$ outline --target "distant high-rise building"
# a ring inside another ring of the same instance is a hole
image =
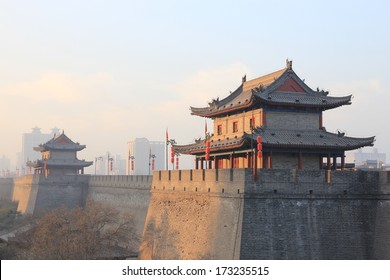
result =
[[[24,133],[22,137],[22,147],[21,162],[21,166],[18,166],[18,168],[22,169],[26,167],[26,163],[29,161],[33,162],[37,160],[41,157],[40,153],[34,150],[34,147],[38,146],[41,144],[45,143],[55,135],[59,135],[59,129],[57,128],[53,128],[51,132],[51,133],[44,134],[46,133],[41,133],[41,129],[37,127],[33,127],[31,133]]]
[[[111,155],[110,152],[106,152],[105,154],[97,157],[95,157],[95,163],[94,161],[95,167],[94,174],[99,175],[125,175],[126,173],[126,160],[120,155],[119,154],[115,155]]]
[[[374,148],[370,149],[368,148],[363,149],[359,149],[358,151],[354,153],[355,159],[355,164],[357,165],[360,163],[367,161],[379,161],[383,163],[381,164],[385,164],[386,162],[386,154],[384,153],[380,153],[379,154],[378,149]]]
[[[5,177],[10,171],[10,159],[9,159],[3,155],[4,156],[0,157],[0,176],[1,176]]]
[[[355,160],[355,164],[356,168],[361,169],[382,169],[383,165],[387,164],[386,163],[386,154],[384,153],[380,153],[379,154],[378,149],[374,148],[373,149],[369,149],[365,148],[367,149],[360,149],[355,153],[354,154]]]
[[[165,157],[164,153],[165,143],[162,141],[150,141],[146,138],[136,138],[136,139],[127,143],[126,162],[126,175],[147,175],[152,174],[152,170],[164,170],[164,161]]]
[[[121,157],[123,156],[119,155],[115,155],[113,158],[113,169],[112,171],[113,175],[125,175],[126,173],[126,160]]]

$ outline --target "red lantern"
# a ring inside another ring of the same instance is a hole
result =
[[[110,161],[110,171],[114,170],[113,169],[113,163],[114,162]]]
[[[154,170],[155,161],[156,160],[152,159],[152,170]]]
[[[131,169],[133,172],[134,168],[134,160],[132,160],[131,163]]]
[[[176,157],[176,170],[180,169],[179,168],[179,157]]]
[[[258,136],[257,139],[257,143],[258,157],[262,157],[262,140],[261,136]]]
[[[171,147],[171,163],[174,164],[174,160],[175,154],[174,149],[175,148]]]
[[[206,150],[205,159],[208,160],[209,160],[210,156],[210,141],[207,141],[206,144]]]

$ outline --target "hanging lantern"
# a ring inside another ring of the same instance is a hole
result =
[[[210,159],[210,141],[207,141],[206,144],[206,148],[205,159],[208,160]]]
[[[257,139],[257,145],[258,157],[262,157],[262,140],[261,136],[258,136]]]
[[[175,154],[174,149],[175,148],[171,147],[171,163],[174,164],[174,160]]]
[[[180,169],[179,168],[179,158],[177,155],[176,160],[176,170]]]
[[[131,160],[131,170],[134,171],[134,160]]]
[[[154,158],[153,160],[152,158],[152,170],[154,170],[155,162]]]

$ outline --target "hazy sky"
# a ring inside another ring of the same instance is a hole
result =
[[[328,131],[343,130],[350,136],[363,137],[375,135],[377,140],[375,146],[390,156],[390,134],[387,123],[389,119],[390,89],[390,1],[166,1],[36,1],[0,0],[0,156],[5,155],[14,161],[16,152],[21,151],[21,135],[37,125],[46,134],[54,127],[62,128],[70,138],[88,146],[79,157],[89,160],[108,151],[124,154],[127,140],[145,136],[151,140],[164,140],[166,127],[178,143],[186,144],[203,135],[204,119],[190,115],[189,106],[203,106],[214,97],[224,97],[239,85],[244,74],[250,79],[283,68],[286,58],[292,59],[295,72],[313,88],[319,87],[329,91],[332,96],[353,95],[352,105],[327,111],[323,122]]]

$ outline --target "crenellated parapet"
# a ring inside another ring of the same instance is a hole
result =
[[[144,175],[135,175],[131,176],[125,175],[116,175],[112,176],[102,175],[96,175],[90,176],[89,183],[89,187],[97,187],[120,188],[130,188],[134,189],[136,188],[141,189],[150,190],[150,186],[152,181],[152,176]]]
[[[255,181],[252,169],[236,169],[215,169],[185,170],[155,171],[153,175],[153,181],[151,185],[152,191],[176,191],[219,194],[265,194],[318,195],[390,195],[390,171],[356,171],[344,170],[346,171],[314,170],[278,169],[259,169]]]

